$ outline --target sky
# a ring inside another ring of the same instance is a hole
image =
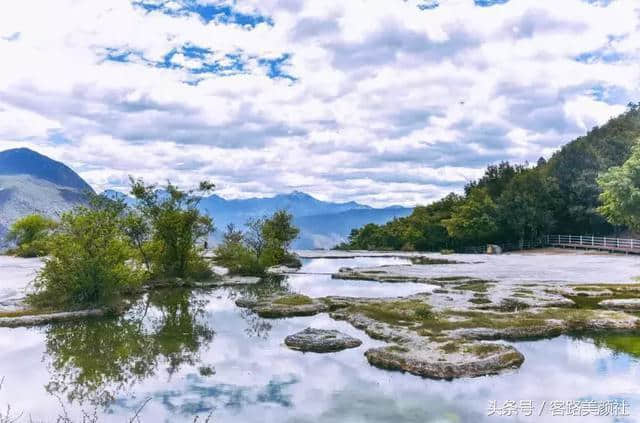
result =
[[[99,191],[108,188],[126,190],[129,174],[157,183],[168,180],[187,188],[206,178],[216,183],[218,195],[228,198],[259,197],[299,190],[324,200],[359,202],[375,206],[426,204],[462,188],[466,182],[480,176],[487,165],[505,160],[521,163],[549,156],[561,146],[625,110],[627,103],[640,101],[640,2],[636,0],[113,0],[106,1],[60,0],[9,0],[0,4],[0,148],[29,147],[69,165]]]

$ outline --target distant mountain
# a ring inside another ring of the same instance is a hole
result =
[[[294,244],[294,248],[329,248],[342,241],[349,234],[351,229],[372,221],[383,223],[395,217],[399,217],[409,215],[412,209],[394,207],[378,209],[355,202],[336,203],[319,200],[303,192],[294,191],[288,194],[280,194],[273,197],[230,200],[214,195],[203,199],[201,203],[201,209],[213,217],[219,237],[227,224],[232,223],[239,227],[243,227],[247,220],[251,218],[269,215],[280,209],[286,210],[293,214],[295,222],[301,229],[300,237]]]
[[[294,248],[328,248],[343,240],[353,229],[369,222],[382,223],[394,218],[408,215],[412,209],[396,207],[378,209],[352,201],[342,203],[322,201],[298,190],[287,194],[281,194],[271,197],[227,200],[217,195],[203,198],[200,205],[202,211],[212,216],[218,230],[214,237],[219,239],[225,227],[231,222],[242,229],[248,219],[270,215],[283,208],[293,214],[295,222],[301,229],[300,238],[294,243]],[[40,213],[54,218],[78,204],[85,201],[87,192],[93,192],[92,188],[77,174],[67,166],[26,148],[20,148],[0,152],[0,245],[10,224],[18,218],[31,213]],[[136,201],[126,194],[113,190],[106,190],[102,194],[111,199],[121,199],[131,206]]]
[[[0,152],[0,175],[29,175],[36,179],[47,181],[59,186],[73,189],[79,191],[89,191],[93,192],[92,188],[76,173],[66,165],[60,162],[51,159],[27,148],[17,148]]]
[[[294,222],[301,230],[300,236],[296,243],[295,247],[300,249],[321,248],[330,248],[343,241],[347,238],[352,229],[359,228],[368,223],[383,224],[395,218],[399,218],[407,216],[412,213],[413,209],[396,206],[378,209],[374,208],[360,209],[354,209],[331,214],[324,214],[295,217]]]
[[[233,223],[237,228],[243,228],[248,219],[271,215],[278,210],[284,209],[293,214],[295,223],[301,230],[300,236],[294,244],[294,248],[302,249],[317,248],[329,248],[344,240],[349,234],[351,230],[369,222],[384,223],[396,217],[402,217],[411,213],[412,209],[395,206],[379,209],[353,202],[336,203],[319,200],[305,193],[298,191],[294,191],[288,194],[281,194],[271,197],[228,200],[216,195],[203,198],[200,204],[200,209],[212,217],[217,230],[214,236],[214,241],[219,240],[224,230],[229,223]],[[113,199],[122,199],[127,203],[132,205],[135,201],[130,197],[117,191],[109,190],[102,194]]]
[[[20,148],[0,152],[0,245],[4,240],[4,236],[11,223],[22,216],[33,213],[38,213],[52,217],[57,217],[63,212],[84,201],[88,192],[93,192],[92,188],[78,175],[67,166],[26,148]]]

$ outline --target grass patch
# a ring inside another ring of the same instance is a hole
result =
[[[273,301],[274,304],[283,305],[294,306],[312,304],[312,299],[306,295],[294,294],[296,295],[291,295],[279,298]]]

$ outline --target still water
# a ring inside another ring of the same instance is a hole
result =
[[[366,349],[384,344],[345,323],[332,320],[326,314],[288,319],[266,320],[234,305],[237,296],[259,294],[278,290],[300,292],[311,295],[398,296],[431,290],[429,285],[332,280],[328,274],[342,266],[407,265],[403,258],[307,259],[300,275],[265,282],[254,288],[198,291],[166,290],[141,299],[123,318],[68,323],[36,328],[0,329],[0,377],[4,377],[0,398],[0,410],[10,403],[13,415],[23,414],[21,421],[53,421],[65,411],[79,422],[83,412],[98,414],[100,422],[126,422],[146,402],[139,415],[142,422],[188,422],[211,415],[213,422],[481,422],[519,421],[640,422],[640,336],[626,336],[572,338],[564,336],[546,340],[514,343],[527,359],[520,369],[495,376],[449,381],[436,381],[370,367],[363,354]],[[537,407],[544,401],[592,400],[600,401],[615,400],[628,402],[630,417],[552,417],[549,410],[536,417],[488,417],[491,402],[530,401]],[[300,353],[284,347],[283,338],[308,326],[337,329],[363,340],[361,347],[331,354]]]

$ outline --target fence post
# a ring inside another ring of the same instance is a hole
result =
[[[580,235],[580,245],[584,244],[583,243],[583,237],[584,236]]]

